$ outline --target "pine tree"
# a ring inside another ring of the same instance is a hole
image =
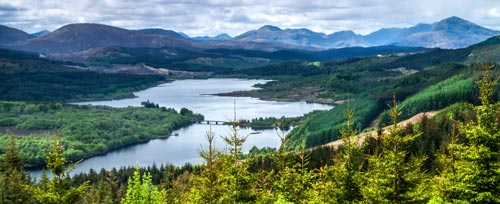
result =
[[[361,189],[365,202],[370,203],[396,203],[423,202],[426,198],[422,196],[424,175],[421,170],[424,158],[416,158],[411,156],[406,149],[408,145],[418,135],[405,135],[401,127],[397,126],[397,119],[401,114],[394,96],[394,105],[391,109],[390,114],[393,124],[392,129],[386,134],[380,135],[381,152],[373,155],[368,158],[368,169],[365,173],[363,180],[365,181]]]
[[[45,184],[42,183],[35,187],[31,187],[30,191],[31,190],[36,200],[41,203],[48,204],[69,204],[78,203],[83,196],[89,184],[86,182],[76,187],[70,186],[69,181],[69,172],[73,168],[66,166],[66,160],[63,156],[64,148],[61,142],[61,136],[60,136],[54,140],[51,151],[50,149],[45,155],[47,163],[47,167],[52,174],[52,178],[50,181],[46,181]]]
[[[165,203],[164,196],[164,191],[159,191],[157,187],[152,184],[152,179],[150,174],[146,173],[141,176],[138,165],[136,167],[133,177],[129,178],[128,185],[125,197],[122,199],[121,203],[126,204],[160,204]]]
[[[29,183],[24,172],[24,164],[22,156],[18,145],[15,138],[11,134],[8,138],[7,144],[9,145],[4,149],[4,153],[1,160],[0,166],[1,170],[0,177],[1,183],[0,190],[1,194],[0,199],[0,203],[10,204],[13,203],[33,203],[33,199],[28,192],[27,187]]]
[[[250,190],[252,181],[253,180],[252,175],[248,172],[249,162],[240,160],[242,153],[242,147],[248,136],[241,136],[239,133],[239,121],[236,116],[236,102],[234,102],[234,118],[231,122],[231,134],[227,136],[223,137],[223,139],[229,147],[229,154],[220,156],[219,161],[222,169],[221,172],[221,179],[222,177],[220,188],[224,189],[224,193],[221,193],[221,202],[226,203],[245,203],[256,199],[254,194],[253,196]]]
[[[356,136],[358,132],[352,126],[352,119],[354,115],[354,111],[349,107],[349,100],[347,109],[344,113],[346,120],[346,127],[341,128],[340,133],[341,133],[341,137],[344,143],[340,150],[333,159],[335,164],[322,168],[320,172],[321,178],[315,185],[315,190],[317,191],[320,202],[325,203],[354,203],[362,200],[360,188],[361,182],[361,170],[363,159],[362,151],[363,147],[358,144]]]
[[[468,203],[468,201],[461,198],[467,191],[467,187],[460,182],[460,178],[465,175],[461,175],[457,170],[462,165],[467,165],[466,162],[459,160],[456,149],[459,145],[457,142],[456,125],[453,125],[450,138],[449,144],[445,148],[438,156],[437,158],[439,166],[438,166],[437,170],[439,174],[432,179],[431,199],[429,203],[441,204],[444,203]]]
[[[498,116],[500,109],[499,103],[493,103],[492,98],[493,92],[498,82],[498,79],[490,80],[490,70],[494,67],[484,62],[481,66],[483,75],[481,80],[477,81],[480,90],[480,94],[479,98],[482,104],[481,106],[475,108],[477,121],[460,126],[460,132],[464,135],[465,143],[453,145],[449,147],[450,151],[458,158],[463,165],[458,165],[455,173],[459,180],[457,185],[459,185],[458,192],[456,198],[460,200],[468,200],[474,203],[500,203],[500,128]]]
[[[205,203],[210,204],[217,203],[221,196],[218,182],[220,181],[220,167],[218,159],[221,153],[215,149],[214,145],[215,141],[215,133],[211,131],[211,127],[205,136],[208,143],[208,149],[200,151],[200,155],[204,160],[206,164],[203,170],[199,176],[192,176],[193,184],[197,188],[191,188],[190,196],[190,202],[195,203]]]

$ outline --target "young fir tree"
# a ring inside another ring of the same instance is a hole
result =
[[[251,190],[250,192],[251,184],[253,179],[248,171],[249,162],[241,160],[240,159],[242,155],[242,146],[248,136],[241,136],[239,133],[239,121],[236,116],[236,102],[234,108],[234,118],[231,122],[231,134],[227,136],[223,137],[223,139],[229,147],[229,155],[222,155],[219,160],[221,167],[221,175],[220,188],[225,190],[221,194],[221,198],[220,202],[225,203],[246,203],[256,199]]]
[[[118,203],[113,200],[113,195],[111,186],[105,180],[101,179],[95,184],[90,186],[87,192],[84,196],[83,199],[83,203],[92,204],[109,204]]]
[[[290,165],[286,163],[283,170],[277,173],[278,178],[275,182],[275,195],[276,203],[307,203],[311,201],[311,193],[309,192],[312,187],[313,182],[316,178],[316,174],[308,168],[310,156],[309,155],[305,148],[305,140],[302,140],[302,143],[300,152],[293,152],[291,156],[298,155],[298,160]]]
[[[280,179],[280,175],[282,175],[286,168],[291,165],[290,162],[290,158],[286,151],[287,138],[286,135],[285,124],[281,118],[277,123],[278,130],[280,131],[276,133],[280,140],[280,146],[277,151],[270,155],[271,169],[264,168],[265,164],[265,158],[262,162],[262,167],[256,175],[257,179],[252,189],[257,196],[256,203],[277,203],[277,184]],[[281,198],[282,202],[285,198]]]
[[[377,152],[368,158],[368,169],[363,176],[364,184],[361,189],[365,203],[401,203],[424,202],[426,198],[423,195],[423,186],[424,175],[421,170],[424,158],[416,158],[409,155],[407,149],[408,145],[417,135],[404,135],[402,128],[397,125],[397,120],[401,113],[394,97],[394,105],[390,111],[390,115],[392,119],[393,125],[392,129],[388,133],[380,135],[381,153]]]
[[[467,200],[460,199],[461,195],[466,194],[466,186],[460,182],[460,178],[464,176],[459,174],[456,170],[462,165],[467,165],[466,162],[460,161],[458,157],[456,149],[459,145],[457,142],[456,125],[453,125],[450,137],[449,143],[443,151],[439,154],[437,158],[439,166],[436,168],[439,174],[432,179],[431,201],[430,199],[429,203],[435,204],[454,203],[468,203]]]
[[[210,204],[217,203],[221,196],[218,182],[220,179],[220,166],[218,160],[220,153],[214,146],[215,140],[215,134],[210,129],[205,136],[208,143],[208,148],[199,152],[200,156],[205,160],[206,164],[203,170],[199,176],[192,176],[192,180],[195,187],[190,189],[190,194],[189,198],[191,203],[205,203]]]
[[[66,160],[63,156],[64,148],[61,142],[61,136],[57,137],[59,138],[54,139],[51,150],[45,154],[47,164],[47,168],[49,169],[52,174],[52,179],[49,181],[45,181],[37,186],[35,187],[30,187],[34,197],[38,202],[46,204],[67,204],[78,203],[83,196],[88,186],[88,183],[84,183],[79,186],[75,187],[70,186],[69,181],[69,172],[71,169],[66,166]]]
[[[334,165],[325,167],[320,170],[321,179],[315,185],[315,191],[319,194],[315,198],[319,198],[318,203],[353,203],[358,202],[362,199],[360,187],[361,185],[361,169],[363,161],[363,147],[358,143],[357,136],[358,132],[352,126],[352,119],[354,115],[354,111],[350,107],[348,101],[348,107],[344,114],[346,119],[346,126],[340,130],[341,136],[344,143],[339,152],[334,156]]]
[[[8,136],[7,147],[3,151],[4,153],[1,160],[0,167],[1,170],[0,175],[1,184],[0,189],[0,203],[9,204],[20,203],[33,203],[34,201],[30,195],[27,190],[27,186],[29,183],[24,172],[24,165],[22,156],[18,145],[14,137],[15,136]]]
[[[499,115],[500,105],[497,103],[493,103],[492,99],[493,93],[499,79],[490,80],[490,70],[494,67],[485,63],[481,65],[483,75],[481,80],[477,81],[479,87],[480,93],[481,106],[476,107],[476,113],[477,121],[460,126],[460,132],[464,135],[465,143],[451,145],[448,150],[456,156],[462,165],[456,166],[453,177],[448,176],[449,180],[454,181],[458,176],[458,181],[455,187],[455,199],[469,201],[473,203],[500,203],[500,136]]]
[[[121,203],[126,204],[161,204],[165,203],[165,191],[159,191],[157,187],[153,185],[151,175],[148,173],[146,173],[141,176],[138,165],[136,167],[133,177],[129,178],[127,183],[128,185],[127,190],[125,196],[121,201]]]

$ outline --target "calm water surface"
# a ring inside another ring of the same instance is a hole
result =
[[[324,110],[332,108],[332,106],[299,102],[281,102],[265,101],[248,97],[224,97],[214,96],[209,94],[223,93],[241,90],[252,90],[254,84],[266,83],[266,80],[231,79],[207,79],[205,80],[180,80],[164,84],[142,91],[134,93],[137,97],[132,99],[105,101],[95,101],[76,103],[82,105],[86,104],[103,105],[114,107],[140,106],[140,102],[148,100],[162,106],[174,108],[178,110],[184,107],[204,115],[206,120],[221,120],[225,121],[233,117],[233,105],[236,100],[237,118],[242,119],[249,119],[263,117],[300,116],[314,110]],[[196,124],[174,131],[170,138],[152,140],[146,143],[131,146],[116,150],[104,155],[91,158],[78,164],[71,174],[86,172],[91,168],[98,170],[102,168],[109,169],[135,165],[146,166],[156,163],[157,165],[169,163],[180,165],[187,163],[195,164],[203,163],[197,152],[206,147],[205,134],[211,128],[217,137],[216,146],[222,150],[227,148],[219,136],[225,136],[230,134],[229,126],[215,125]],[[279,147],[279,139],[276,130],[253,130],[249,128],[240,130],[240,135],[249,136],[242,150],[247,152],[252,146],[263,147]],[[41,170],[31,171],[34,176],[39,177]]]

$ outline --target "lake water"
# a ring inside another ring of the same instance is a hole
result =
[[[179,110],[184,107],[204,115],[206,120],[226,121],[233,118],[234,102],[236,102],[237,119],[250,119],[262,117],[300,116],[314,110],[326,110],[332,108],[332,106],[320,104],[314,104],[302,102],[281,102],[265,101],[248,97],[224,97],[209,95],[212,94],[255,89],[252,85],[267,82],[266,80],[232,79],[208,79],[204,80],[180,80],[163,84],[135,93],[136,98],[119,100],[82,102],[73,104],[81,104],[104,105],[114,107],[139,106],[142,101],[148,100],[157,104]],[[229,126],[218,125],[194,124],[193,125],[174,131],[172,136],[167,139],[156,139],[148,142],[119,149],[104,155],[90,158],[78,164],[71,174],[86,172],[91,168],[98,170],[102,168],[109,169],[135,165],[146,166],[156,163],[157,165],[169,163],[176,165],[182,165],[186,163],[197,164],[203,163],[197,152],[206,146],[205,133],[211,129],[218,136],[225,136],[230,134]],[[243,128],[238,132],[243,136],[248,136],[247,141],[243,147],[243,151],[248,151],[252,146],[263,147],[279,147],[280,143],[277,130],[253,130],[249,128]],[[222,151],[226,148],[221,137],[216,137],[216,147]],[[32,171],[33,176],[38,177],[42,171]]]

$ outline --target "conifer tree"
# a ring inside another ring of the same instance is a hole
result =
[[[72,168],[67,166],[66,165],[66,160],[63,156],[64,148],[61,142],[61,135],[55,139],[50,150],[45,155],[47,163],[47,167],[50,171],[52,175],[52,179],[50,181],[46,181],[45,184],[42,183],[35,187],[31,187],[34,197],[38,202],[46,204],[70,204],[77,203],[80,201],[88,186],[87,182],[80,185],[76,187],[69,185],[69,175],[68,175]]]
[[[479,86],[480,94],[479,98],[482,105],[475,108],[477,121],[468,123],[460,127],[460,131],[464,136],[465,142],[461,144],[454,144],[449,147],[451,153],[457,157],[462,165],[457,165],[455,175],[459,179],[456,190],[457,192],[456,196],[458,200],[467,200],[476,203],[500,203],[500,134],[499,115],[500,105],[498,103],[493,103],[492,98],[494,90],[498,82],[498,78],[494,80],[490,80],[490,71],[494,66],[484,63],[481,64],[482,76],[481,80],[477,81],[477,85]]]
[[[416,158],[411,156],[406,149],[408,145],[418,135],[405,135],[401,127],[397,126],[397,119],[401,114],[394,96],[394,104],[390,111],[393,125],[391,130],[387,133],[380,136],[381,152],[373,155],[368,158],[368,169],[365,173],[364,178],[364,184],[361,189],[364,200],[368,203],[400,203],[421,202],[425,201],[426,197],[422,196],[424,175],[421,170],[424,158]]]
[[[29,183],[24,172],[24,164],[22,156],[18,145],[13,135],[8,137],[7,146],[4,150],[4,153],[1,160],[0,167],[1,170],[0,175],[1,184],[0,188],[0,203],[10,204],[15,203],[33,203],[33,199],[30,195],[27,190],[27,186]]]
[[[298,159],[295,163],[285,164],[284,170],[277,172],[278,179],[275,182],[275,203],[306,203],[310,202],[311,194],[309,191],[312,187],[313,182],[316,178],[316,175],[308,168],[310,156],[309,155],[305,148],[305,141],[303,139],[300,152],[291,152],[292,156],[297,155]]]
[[[354,111],[350,108],[348,100],[348,106],[344,113],[346,120],[346,127],[341,128],[340,132],[343,143],[342,147],[333,159],[335,163],[331,166],[328,166],[322,169],[320,173],[323,177],[317,183],[315,187],[323,203],[353,203],[362,200],[360,188],[361,182],[361,170],[363,159],[362,151],[363,149],[358,142],[356,137],[358,132],[352,126],[352,119],[354,115]]]
[[[190,202],[195,203],[205,203],[209,204],[218,203],[220,196],[220,191],[218,182],[220,179],[220,167],[218,159],[221,153],[214,147],[215,139],[215,133],[211,131],[211,127],[210,130],[206,133],[205,137],[208,143],[208,148],[199,152],[200,155],[204,160],[206,164],[203,170],[199,176],[194,176],[192,178],[195,188],[192,188],[190,194]]]
[[[466,192],[466,186],[461,183],[460,178],[465,175],[461,175],[457,170],[462,165],[467,165],[466,162],[459,160],[456,149],[458,144],[457,140],[458,140],[456,132],[456,125],[454,124],[451,132],[449,144],[445,148],[438,156],[437,160],[439,165],[437,168],[439,174],[435,176],[432,180],[431,199],[429,203],[441,204],[442,203],[468,203],[468,201],[461,198]]]
[[[157,187],[152,184],[152,179],[150,174],[146,173],[141,176],[138,165],[137,164],[133,177],[129,178],[127,183],[128,185],[125,197],[122,199],[121,203],[126,204],[160,204],[165,203],[163,199],[165,197],[161,194],[164,194],[164,192],[159,191]]]
[[[248,171],[249,162],[240,160],[242,153],[242,146],[248,136],[241,136],[239,133],[239,121],[236,116],[236,102],[234,102],[234,118],[231,122],[231,134],[227,136],[223,137],[223,139],[229,147],[229,154],[221,156],[219,160],[222,169],[221,174],[221,189],[224,189],[224,193],[221,193],[221,202],[226,203],[245,203],[255,199],[255,195],[252,195],[250,189],[252,181],[252,176]]]

